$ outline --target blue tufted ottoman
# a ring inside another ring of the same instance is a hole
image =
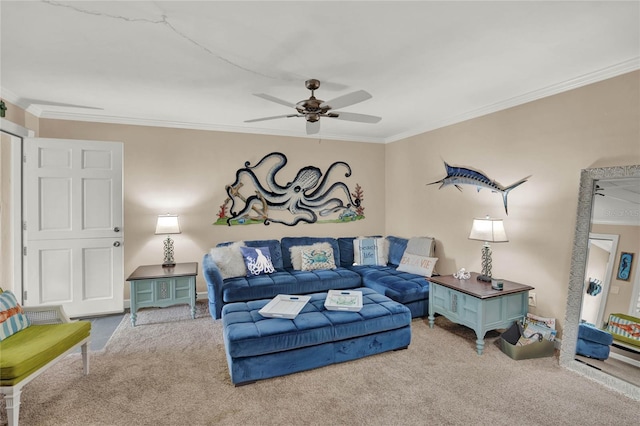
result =
[[[363,292],[363,307],[360,312],[330,311],[323,308],[327,293],[315,293],[294,320],[262,317],[258,312],[271,299],[226,304],[222,311],[225,347],[231,379],[236,386],[267,378],[275,377],[359,358],[388,351],[406,348],[411,341],[411,312],[407,307],[365,287],[356,289]]]
[[[576,353],[585,356],[596,359],[605,360],[609,357],[610,351],[610,346],[613,340],[613,336],[609,332],[596,328],[594,325],[586,323],[580,323],[578,331],[578,338],[576,348]]]

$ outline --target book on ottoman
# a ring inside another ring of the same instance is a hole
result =
[[[338,290],[329,290],[325,301],[324,305],[327,310],[336,310],[358,312],[362,309],[363,305],[362,300],[362,291]]]

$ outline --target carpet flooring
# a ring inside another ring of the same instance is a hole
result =
[[[431,330],[425,318],[412,321],[412,341],[408,349],[378,355],[237,387],[231,385],[225,356],[221,320],[211,320],[206,304],[199,301],[196,320],[192,320],[186,306],[139,311],[138,326],[132,327],[126,315],[104,349],[91,354],[91,374],[83,376],[80,354],[71,354],[23,389],[20,421],[22,426],[59,425],[314,425],[549,425],[638,425],[638,403],[589,379],[559,367],[555,357],[515,361],[501,352],[496,344],[498,333],[489,334],[483,356],[476,355],[474,332],[439,317]],[[2,406],[0,420],[7,421]]]

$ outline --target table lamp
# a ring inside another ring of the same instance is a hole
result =
[[[181,233],[178,219],[178,215],[167,214],[165,215],[158,215],[157,224],[155,232],[156,235],[160,234],[167,235],[167,237],[164,241],[164,261],[162,265],[164,267],[171,267],[175,266],[174,256],[173,241],[169,236],[169,234],[177,234]]]
[[[482,272],[477,279],[481,281],[491,282],[492,272],[492,268],[491,251],[489,242],[508,242],[502,219],[492,219],[488,216],[485,218],[474,218],[472,228],[468,239],[475,240],[484,241],[484,244],[482,248]]]

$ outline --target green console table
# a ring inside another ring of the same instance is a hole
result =
[[[475,331],[477,338],[476,343],[477,353],[481,355],[485,346],[484,337],[487,331],[510,327],[513,322],[526,316],[528,309],[528,294],[534,287],[504,280],[503,290],[493,290],[490,283],[477,280],[478,273],[471,273],[470,279],[462,280],[455,278],[451,275],[430,277],[429,306],[429,314],[428,318],[430,328],[434,328],[435,314],[441,314],[451,321],[469,327]]]
[[[136,326],[137,313],[138,309],[148,307],[165,307],[180,304],[190,304],[191,318],[195,320],[196,286],[198,263],[191,263],[179,263],[172,267],[163,267],[159,265],[147,265],[138,267],[127,279],[130,283],[130,316],[132,325]]]

